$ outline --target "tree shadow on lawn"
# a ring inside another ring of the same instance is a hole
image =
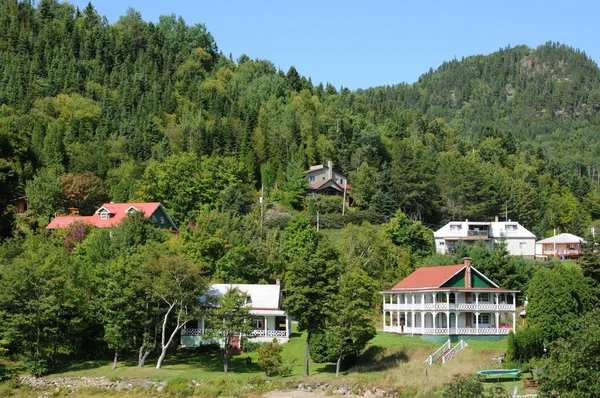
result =
[[[96,369],[107,365],[112,362],[105,360],[90,360],[80,361],[74,360],[68,361],[64,360],[57,363],[55,367],[51,371],[51,373],[56,373],[75,372]]]
[[[222,356],[220,352],[199,352],[192,350],[184,350],[166,357],[162,367],[178,367],[182,365],[187,368],[195,368],[206,372],[223,373],[224,369]],[[258,365],[254,359],[250,364],[246,362],[248,355],[246,354],[230,356],[228,367],[228,371],[234,373],[259,373],[263,371]]]
[[[166,356],[162,367],[173,370],[196,369],[200,371],[220,373],[224,372],[222,356],[220,352],[211,352],[195,350],[183,350],[179,351],[171,350]],[[70,372],[79,372],[89,370],[93,370],[112,365],[112,361],[108,360],[89,360],[85,361],[75,360],[69,361],[60,361],[51,373],[56,374]],[[250,364],[246,362],[248,354],[232,356],[229,360],[228,370],[233,373],[261,373],[262,369],[258,365],[254,358]],[[120,359],[118,368],[136,368],[138,361],[137,354],[132,352]],[[144,369],[155,368],[159,353],[153,353],[146,360]]]
[[[403,349],[399,351],[388,354],[386,354],[387,350],[385,348],[378,346],[370,346],[357,358],[355,366],[348,370],[351,372],[356,371],[363,373],[368,372],[376,372],[383,371],[394,368],[403,363],[407,363],[409,359],[407,354]]]

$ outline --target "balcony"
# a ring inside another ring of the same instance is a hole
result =
[[[263,337],[272,338],[284,338],[288,337],[286,330],[274,330],[266,329],[268,330],[261,329],[257,329],[249,333],[248,337],[265,338]],[[181,336],[204,336],[205,334],[202,329],[194,328],[185,328],[181,330]]]
[[[481,302],[477,304],[473,303],[464,303],[461,302],[457,303],[427,303],[423,304],[419,303],[414,304],[408,303],[385,303],[383,309],[387,311],[467,311],[471,312],[486,311],[502,311],[511,312],[516,310],[515,304],[497,304],[486,302]]]
[[[384,332],[400,333],[403,331],[406,334],[439,335],[508,335],[513,328],[511,327],[505,327],[499,328],[483,326],[479,328],[469,327],[471,328],[463,327],[439,328],[440,327],[432,328],[410,327],[404,327],[403,330],[398,326],[395,325],[391,326],[386,325],[384,328]]]
[[[489,236],[488,231],[486,230],[469,230],[467,231],[467,235],[468,237],[481,238],[486,238],[486,240]]]

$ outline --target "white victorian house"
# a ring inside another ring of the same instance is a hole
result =
[[[536,236],[516,221],[497,222],[497,217],[495,222],[468,221],[470,220],[450,222],[438,230],[434,232],[435,245],[437,253],[446,254],[452,254],[456,249],[457,242],[462,242],[467,245],[472,245],[479,241],[483,241],[486,247],[491,250],[503,237],[507,245],[507,249],[510,255],[521,256],[532,258],[535,256],[536,244]]]
[[[291,320],[282,308],[282,299],[280,285],[242,284],[212,284],[207,295],[215,297],[222,297],[230,288],[236,288],[247,294],[247,305],[251,307],[250,312],[253,316],[251,321],[255,328],[247,337],[257,342],[272,342],[274,338],[280,343],[288,343],[291,333]],[[206,331],[211,328],[203,316],[193,328],[187,327],[181,329],[181,346],[186,347],[195,347],[203,345],[213,340],[205,337]],[[239,337],[235,343],[239,347]]]
[[[381,292],[383,296],[383,331],[388,332],[423,335],[468,338],[482,335],[493,336],[505,336],[515,328],[516,316],[516,290],[502,289],[470,265],[471,259],[465,258],[463,264],[456,265],[419,268],[388,291]]]

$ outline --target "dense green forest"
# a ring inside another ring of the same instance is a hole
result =
[[[491,219],[496,215],[507,215],[543,237],[553,228],[580,234],[600,213],[598,194],[598,136],[600,97],[600,70],[583,52],[552,42],[533,49],[523,46],[502,49],[490,55],[451,61],[422,75],[417,83],[352,91],[311,82],[292,67],[286,72],[276,69],[269,60],[254,60],[244,55],[235,61],[223,54],[204,25],[187,26],[181,17],[163,16],[158,23],[146,23],[133,8],[111,26],[91,4],[83,10],[51,0],[40,1],[36,8],[28,1],[4,0],[0,1],[0,184],[0,206],[4,211],[12,199],[27,194],[34,215],[43,220],[68,207],[94,208],[101,201],[162,201],[180,225],[204,207],[248,212],[262,185],[269,199],[301,210],[305,206],[298,171],[331,159],[339,170],[350,175],[356,209],[388,209],[388,216],[398,207],[411,218],[434,227],[450,219]],[[81,192],[68,192],[66,180],[91,180],[97,195],[90,204],[73,201]],[[4,212],[2,236],[10,236],[12,216]]]
[[[433,255],[431,231],[451,219],[492,220],[496,215],[518,221],[541,238],[554,229],[583,235],[600,217],[600,144],[600,69],[581,51],[552,42],[533,49],[523,46],[501,49],[493,54],[450,61],[422,75],[418,82],[353,91],[304,78],[294,67],[281,72],[268,60],[226,56],[203,24],[188,26],[181,17],[163,15],[157,23],[145,22],[133,8],[111,26],[91,3],[83,10],[55,0],[28,1],[0,0],[0,252],[0,337],[11,352],[28,357],[33,368],[53,365],[59,358],[99,356],[135,348],[142,355],[158,346],[156,332],[173,321],[161,323],[166,311],[162,295],[171,292],[166,267],[193,277],[198,289],[210,281],[260,283],[283,278],[298,314],[309,313],[298,296],[314,282],[332,295],[359,284],[385,290],[419,265],[441,265],[461,259]],[[86,216],[104,202],[161,201],[179,228],[178,236],[154,229],[141,218],[132,217],[112,230],[93,230],[77,223],[70,228],[49,233],[44,228],[53,216],[75,206]],[[473,257],[473,265],[504,287],[525,290],[538,265],[508,255],[501,244],[491,252],[480,247],[460,248],[460,254]],[[353,206],[341,216],[341,198],[306,199],[304,169],[330,160],[351,179]],[[329,303],[348,301],[339,296],[315,298],[320,323],[303,322],[309,332],[323,333],[326,323],[334,328],[330,314],[352,311]],[[317,208],[329,226],[344,227],[335,243],[315,231],[309,218]],[[27,195],[31,211],[16,216],[14,199]],[[264,190],[267,217],[262,221],[257,203]]]

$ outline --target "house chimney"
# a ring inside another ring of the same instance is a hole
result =
[[[499,222],[499,218],[497,214],[495,217],[495,220],[494,220],[497,224]]]
[[[280,286],[280,279],[276,279],[276,285],[279,286]]]
[[[333,167],[331,159],[330,161],[329,159],[328,164],[327,179],[332,179],[333,177],[333,172],[332,167]]]
[[[467,257],[466,257],[462,260],[464,260],[465,272],[465,288],[471,288],[471,259]]]

